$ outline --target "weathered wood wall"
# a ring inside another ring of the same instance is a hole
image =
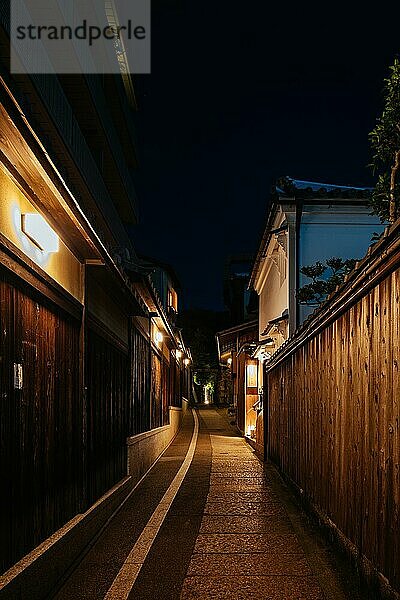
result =
[[[268,375],[269,398],[268,407],[268,455],[291,480],[304,491],[305,496],[323,512],[396,589],[400,589],[400,286],[400,271],[399,267],[380,280],[379,272],[390,262],[383,252],[374,271],[370,270],[377,282],[371,289],[371,277],[361,276],[353,288],[362,296],[334,320],[319,328],[317,320],[311,320],[302,330],[303,342],[294,340],[280,354],[272,365]],[[323,307],[322,317],[330,311],[330,305]],[[365,273],[370,268],[366,262]]]
[[[131,393],[134,416],[134,421],[132,435],[146,431],[150,429],[150,409],[151,377],[150,354],[149,341],[134,325],[131,329],[130,336],[131,349],[130,353],[131,359]]]
[[[182,389],[181,372],[175,360],[171,356],[170,369],[170,382],[169,386],[170,394],[170,400],[169,402],[170,406],[181,407]]]
[[[152,370],[151,381],[152,385],[151,402],[151,429],[163,426],[162,398],[161,375],[161,358],[153,352],[151,358]]]
[[[76,319],[0,266],[0,472],[2,484],[0,523],[2,535],[0,569],[4,571],[77,514],[85,510],[126,475],[127,463],[126,439],[131,436],[169,423],[168,405],[181,406],[181,373],[175,359],[168,360],[151,346],[150,339],[132,323],[127,328],[129,332],[128,344],[92,315],[87,315],[84,337],[80,307],[75,307]],[[14,389],[13,364],[22,364],[24,385],[21,390]]]
[[[83,455],[83,409],[78,388],[80,323],[53,306],[44,304],[35,294],[19,286],[12,276],[0,269],[0,389],[1,393],[0,412],[0,470],[2,482],[2,506],[0,512],[2,538],[1,551],[1,569],[5,569],[62,525],[82,509]],[[23,389],[14,389],[13,363],[21,364],[23,371]]]
[[[133,430],[133,412],[129,396],[129,363],[127,354],[89,328],[87,335],[86,388],[87,422],[87,461],[86,465],[87,479],[87,505],[91,504],[126,475],[126,439]]]

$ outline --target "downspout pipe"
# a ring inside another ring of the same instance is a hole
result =
[[[296,314],[295,325],[295,329],[299,326],[300,322],[300,308],[299,303],[297,297],[297,292],[300,286],[300,246],[301,230],[301,226],[303,211],[303,200],[297,200],[296,205],[296,265],[296,279],[295,300]]]

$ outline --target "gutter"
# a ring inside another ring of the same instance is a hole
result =
[[[262,237],[257,254],[253,267],[248,286],[248,290],[254,289],[255,280],[258,274],[259,267],[263,257],[264,251],[268,241],[271,234],[270,230],[272,223],[273,219],[275,216],[277,206],[274,201],[270,209],[267,221],[267,224]]]
[[[298,204],[296,204],[296,246],[295,267],[296,271],[295,276],[295,282],[296,286],[294,291],[295,297],[295,327],[297,327],[300,321],[300,310],[299,303],[297,297],[297,292],[300,286],[300,262],[299,258],[300,252],[300,241],[301,223],[303,212],[303,200],[300,200]]]

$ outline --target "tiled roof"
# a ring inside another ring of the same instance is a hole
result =
[[[298,180],[287,176],[278,179],[274,188],[274,193],[278,195],[288,196],[293,196],[301,198],[322,198],[326,197],[345,198],[367,198],[371,195],[372,188],[322,183],[304,180]]]

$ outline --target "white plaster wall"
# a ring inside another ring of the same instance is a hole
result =
[[[300,231],[299,258],[299,268],[333,257],[339,257],[345,259],[360,259],[364,257],[370,244],[374,232],[381,233],[385,226],[380,221],[378,217],[370,214],[370,209],[362,206],[335,207],[321,206],[311,206],[304,206]],[[314,307],[300,305],[300,324],[313,312]],[[312,281],[300,273],[299,278],[300,288]]]
[[[263,282],[260,289],[259,304],[259,332],[261,340],[262,338],[262,332],[270,320],[274,319],[280,316],[284,310],[288,308],[288,289],[287,266],[286,269],[286,275],[283,280],[279,272],[277,267],[269,257],[265,258],[266,266]],[[280,253],[281,259],[287,261],[287,259],[280,247],[278,251]]]

